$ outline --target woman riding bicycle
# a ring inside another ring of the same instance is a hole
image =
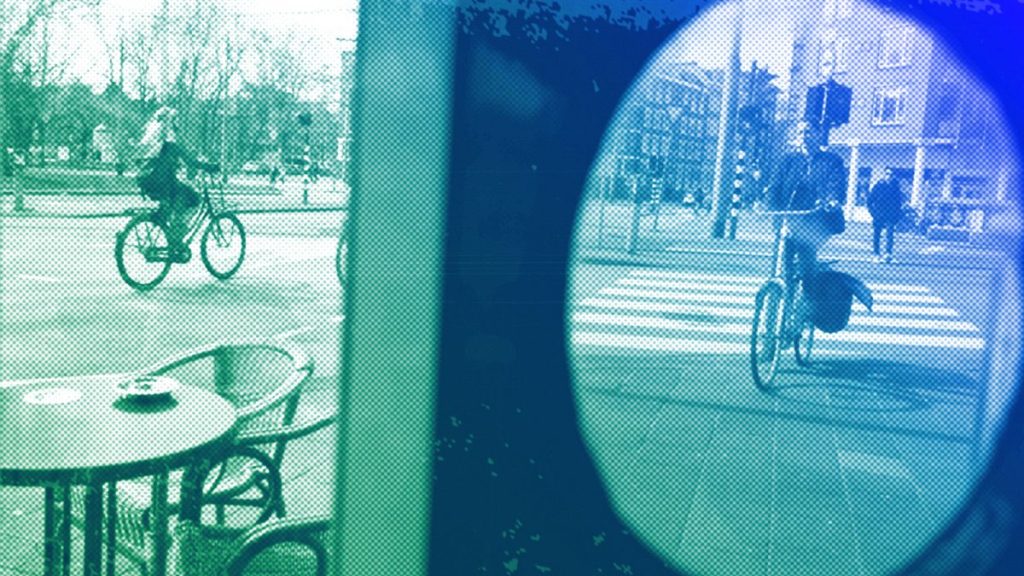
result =
[[[177,111],[164,105],[158,109],[146,125],[139,146],[141,165],[137,181],[144,194],[160,204],[159,210],[169,227],[168,233],[175,245],[184,237],[189,218],[200,202],[200,196],[193,188],[177,179],[177,172],[183,162],[190,171],[198,168],[215,171],[217,166],[199,161],[177,142]]]

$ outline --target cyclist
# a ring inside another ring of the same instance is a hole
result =
[[[802,211],[821,207],[825,209],[809,215],[790,217],[791,236],[788,241],[787,252],[787,263],[791,264],[795,254],[799,259],[805,292],[812,293],[811,286],[817,266],[817,252],[830,236],[840,233],[846,228],[841,208],[846,198],[846,170],[840,157],[827,149],[823,132],[820,127],[805,121],[797,125],[797,151],[785,154],[769,187],[767,200],[771,210]]]
[[[177,246],[184,237],[190,216],[200,203],[200,196],[192,187],[178,180],[177,173],[182,163],[191,171],[198,167],[215,172],[217,165],[200,162],[177,142],[177,110],[163,105],[155,111],[149,122],[145,125],[143,135],[139,143],[140,159],[142,163],[137,181],[144,194],[160,203],[159,209],[169,227],[168,234],[171,245]]]

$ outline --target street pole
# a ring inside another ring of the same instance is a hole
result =
[[[726,230],[726,222],[730,211],[733,188],[728,164],[734,156],[734,147],[733,136],[735,132],[736,115],[740,69],[740,53],[743,22],[743,4],[741,0],[736,3],[736,11],[733,22],[733,33],[729,61],[725,70],[714,174],[712,186],[712,222],[711,237],[716,238],[724,238]]]
[[[606,175],[602,175],[599,187],[599,209],[598,232],[598,247],[603,248],[605,222],[605,213],[607,192],[608,184],[610,176]]]
[[[638,241],[640,218],[640,205],[638,201],[638,174],[631,174],[631,206],[632,206],[630,231],[627,250],[630,255],[636,254]]]

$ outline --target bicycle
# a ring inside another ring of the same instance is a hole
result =
[[[246,236],[243,226],[235,214],[225,209],[223,182],[220,186],[211,186],[215,181],[211,176],[220,170],[215,164],[199,164],[197,179],[201,192],[200,205],[187,222],[186,231],[180,240],[173,242],[168,233],[171,228],[166,211],[163,207],[144,211],[133,216],[121,231],[116,234],[115,258],[120,276],[132,288],[142,291],[152,289],[166,277],[172,263],[182,264],[191,261],[192,253],[189,245],[202,228],[200,251],[202,262],[211,275],[220,280],[226,280],[236,273],[244,259],[246,244]],[[219,190],[216,209],[210,193],[211,187]]]
[[[789,221],[790,216],[804,216],[818,212],[821,208],[796,211],[766,211],[761,214],[783,217],[777,234],[772,276],[759,288],[756,294],[750,345],[750,355],[752,375],[756,386],[762,390],[768,390],[774,380],[782,351],[792,346],[797,364],[801,366],[810,366],[815,327],[802,288],[802,277],[795,253],[793,258],[788,257],[791,232]]]

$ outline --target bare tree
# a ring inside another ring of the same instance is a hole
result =
[[[7,158],[7,151],[11,146],[11,139],[9,117],[16,110],[11,110],[11,87],[18,70],[16,64],[25,64],[18,61],[23,55],[34,32],[61,9],[96,6],[100,0],[40,0],[26,5],[19,2],[12,3],[0,0],[0,12],[4,18],[4,24],[0,29],[0,159]],[[17,177],[15,177],[15,210],[23,209],[24,202]]]

